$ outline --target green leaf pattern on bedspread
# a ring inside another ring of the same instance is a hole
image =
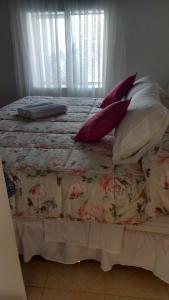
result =
[[[169,128],[163,138],[160,144],[155,147],[144,156],[142,160],[142,165],[146,180],[146,186],[147,202],[148,200],[147,207],[147,214],[152,217],[154,217],[163,214],[169,214]]]
[[[10,204],[14,216],[22,216],[44,218],[56,218],[65,217],[75,220],[89,220],[99,222],[103,222],[123,224],[136,224],[144,222],[153,212],[149,193],[147,191],[147,183],[151,178],[151,169],[149,156],[145,157],[143,161],[143,171],[141,162],[133,165],[113,166],[112,159],[112,154],[113,132],[97,143],[74,143],[70,137],[79,130],[85,120],[91,116],[97,110],[101,99],[84,98],[86,99],[58,98],[42,97],[26,97],[7,106],[0,110],[0,152],[4,165],[6,171],[14,183],[16,188],[16,195],[10,198]],[[68,105],[68,112],[67,114],[36,121],[24,120],[17,115],[17,108],[25,104],[31,104],[37,101],[51,101]],[[167,171],[160,179],[161,190],[168,194],[169,188],[169,174]],[[167,147],[167,142],[163,144]],[[161,157],[157,159],[165,159]],[[161,164],[159,160],[158,165]],[[145,176],[147,180],[145,183]]]

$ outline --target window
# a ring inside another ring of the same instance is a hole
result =
[[[57,12],[48,11],[36,12],[27,12],[26,17],[26,26],[28,41],[28,56],[30,68],[30,79],[33,88],[42,89],[62,89],[73,88],[86,90],[103,88],[103,47],[104,25],[104,10],[87,10],[89,11]]]

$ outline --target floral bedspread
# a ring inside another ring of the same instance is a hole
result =
[[[142,166],[145,176],[146,183],[147,207],[147,213],[150,217],[154,217],[160,215],[164,215],[169,214],[169,127],[163,138],[160,144],[155,147],[144,156],[142,160]]]
[[[22,216],[44,218],[52,218],[65,217],[75,220],[90,220],[98,222],[104,222],[124,224],[128,223],[133,224],[137,224],[145,221],[148,217],[146,206],[147,204],[145,176],[140,163],[133,165],[113,166],[112,157],[113,132],[97,143],[75,143],[71,138],[80,128],[86,119],[98,110],[99,104],[101,99],[85,98],[64,98],[42,97],[26,97],[5,107],[0,110],[0,152],[4,165],[5,170],[12,180],[15,185],[16,194],[10,198],[10,204],[13,215],[18,216]],[[67,114],[36,121],[32,121],[23,119],[17,115],[17,108],[27,104],[38,103],[41,101],[51,101],[50,102],[66,104],[68,108]]]

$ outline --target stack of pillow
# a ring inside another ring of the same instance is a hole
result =
[[[87,142],[94,142],[100,139],[107,134],[113,129],[115,128],[115,136],[113,150],[113,160],[114,164],[136,163],[145,153],[160,141],[166,130],[169,124],[169,111],[161,104],[160,97],[160,92],[158,84],[152,82],[150,78],[146,76],[136,81],[136,74],[135,74],[119,82],[107,95],[100,106],[102,109],[98,112],[86,122],[74,138],[74,141]]]

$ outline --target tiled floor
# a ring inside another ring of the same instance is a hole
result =
[[[87,261],[75,264],[76,265],[65,265],[44,260],[39,257],[34,257],[30,263],[23,263],[22,258],[21,259],[21,263],[28,299],[29,300],[84,300],[154,300],[152,299],[161,300],[169,300],[169,286],[156,277],[150,272],[139,268],[116,266],[109,272],[103,272],[100,268],[99,263],[92,261]]]

